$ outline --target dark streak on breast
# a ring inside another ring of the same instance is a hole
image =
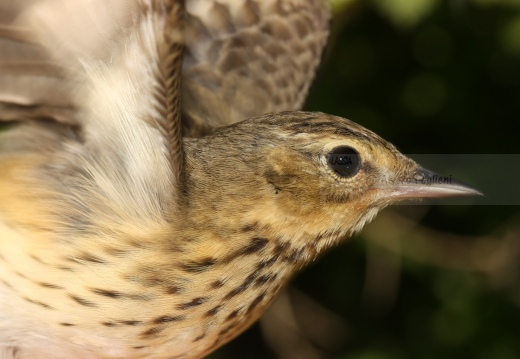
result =
[[[211,290],[212,289],[216,289],[221,288],[224,284],[224,282],[219,280],[215,280],[217,281],[213,281],[210,285]]]
[[[247,314],[249,314],[253,312],[253,311],[260,303],[264,298],[266,294],[267,293],[263,292],[256,298],[251,303],[247,310]]]
[[[165,287],[164,291],[166,294],[173,295],[178,294],[180,292],[179,287],[175,286],[171,285],[173,286],[169,286]]]
[[[129,326],[134,326],[141,325],[142,323],[142,321],[132,320],[121,320],[120,323]]]
[[[48,309],[52,309],[54,310],[55,308],[43,302],[31,299],[26,297],[21,297],[26,301],[31,303],[42,307]]]
[[[109,255],[117,257],[122,257],[130,251],[127,249],[123,249],[116,247],[112,247],[108,246],[104,248],[104,252]]]
[[[184,303],[178,305],[177,308],[181,310],[185,310],[190,308],[198,306],[206,302],[210,298],[206,297],[199,297],[192,299],[190,302]]]
[[[282,242],[281,240],[277,240],[276,243],[275,248],[274,246],[273,253],[274,257],[279,257],[286,251],[290,248],[290,244],[287,242]]]
[[[16,275],[22,277],[20,278],[28,279],[26,276],[21,273],[17,271],[14,271],[14,275],[15,273]]]
[[[193,342],[195,342],[199,341],[205,337],[206,335],[204,332],[203,334],[194,339]]]
[[[251,286],[252,282],[259,276],[258,272],[254,272],[248,276],[239,287],[237,287],[230,291],[224,298],[224,300],[228,300],[241,293]]]
[[[267,260],[263,260],[257,264],[256,268],[258,269],[256,270],[261,270],[269,267],[273,265],[278,259],[278,257],[276,256],[274,256]]]
[[[47,263],[42,260],[38,257],[34,255],[30,255],[31,258],[37,262],[44,265],[48,265]]]
[[[222,309],[223,305],[218,305],[213,308],[207,311],[204,315],[205,318],[208,318],[213,316],[217,313]]]
[[[91,288],[90,291],[95,294],[111,298],[115,299],[120,298],[124,296],[124,294],[120,292],[102,289],[96,288]]]
[[[225,321],[229,321],[237,317],[238,315],[238,314],[242,308],[240,309],[235,310],[228,315],[225,320]]]
[[[249,224],[242,227],[241,230],[243,232],[249,232],[255,230],[258,226],[258,222],[254,222],[254,223]]]
[[[84,253],[81,253],[77,256],[68,258],[69,261],[81,263],[82,262],[87,262],[99,264],[107,264],[107,261],[99,257],[86,252],[82,252]]]
[[[165,315],[157,318],[152,321],[153,324],[161,324],[165,323],[182,321],[186,319],[186,317],[184,316],[169,316]]]
[[[271,281],[275,280],[275,279],[277,275],[272,273],[268,273],[270,274],[263,275],[257,278],[254,285],[255,287],[259,287]]]
[[[4,280],[2,279],[1,278],[0,283],[1,283],[6,287],[7,287],[14,290],[13,286]]]
[[[154,267],[150,265],[138,265],[132,274],[125,274],[123,277],[125,280],[134,283],[138,283],[144,287],[148,288],[155,287],[171,287],[175,286],[178,294],[184,290],[184,286],[190,283],[190,278],[180,278],[173,280],[169,274],[159,268]]]
[[[228,263],[239,257],[246,255],[250,255],[256,253],[260,251],[268,244],[269,240],[265,238],[257,237],[253,237],[248,245],[241,248],[234,252],[233,252],[223,259],[222,263]]]
[[[283,257],[283,261],[293,264],[298,262],[302,259],[304,251],[304,248],[299,248],[301,249],[293,249]]]
[[[151,337],[156,335],[163,331],[166,328],[163,326],[157,326],[159,327],[154,327],[147,330],[141,333],[141,336],[144,337]]]
[[[64,289],[63,287],[56,285],[48,283],[42,282],[34,282],[37,284],[43,287],[51,289]]]
[[[224,336],[226,334],[237,325],[234,323],[230,325],[221,330],[219,333],[220,336]]]
[[[86,307],[96,307],[98,306],[94,303],[78,296],[72,294],[68,294],[69,298],[70,298],[79,304]]]
[[[199,260],[193,261],[189,261],[180,265],[181,269],[187,272],[194,273],[198,273],[203,272],[209,269],[218,262],[217,261],[216,259],[211,257],[207,257]]]

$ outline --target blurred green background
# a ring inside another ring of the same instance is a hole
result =
[[[209,358],[271,358],[294,359],[333,358],[365,359],[436,358],[520,359],[520,206],[408,205],[387,209],[358,236],[328,253],[298,276],[288,290],[260,322],[238,338],[212,354]],[[394,144],[405,153],[450,154],[520,154],[520,0],[335,0],[332,36],[323,62],[305,108],[342,116],[360,123]],[[510,163],[499,173],[488,173],[493,178],[507,177],[510,169],[520,167],[520,163]],[[479,178],[465,178],[478,186]]]

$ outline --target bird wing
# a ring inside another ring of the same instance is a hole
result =
[[[16,120],[16,124],[0,134],[0,220],[26,227],[31,226],[32,216],[22,217],[14,209],[38,207],[50,212],[39,217],[62,216],[45,222],[53,232],[67,224],[79,228],[88,221],[95,222],[90,216],[111,218],[112,222],[131,223],[140,218],[157,218],[177,205],[178,181],[183,163],[181,140],[180,81],[183,47],[184,0],[0,0],[2,12],[0,32],[0,120]],[[14,192],[15,187],[30,196]],[[48,205],[52,200],[57,201],[55,206]],[[61,208],[61,214],[52,208]]]
[[[0,0],[1,17],[0,22],[0,121],[50,119],[65,124],[78,126],[90,138],[113,133],[116,137],[104,144],[116,145],[118,136],[124,143],[129,135],[144,125],[159,131],[163,144],[163,148],[174,168],[181,162],[180,81],[184,36],[184,0],[16,0]]]
[[[189,0],[187,4],[186,35],[186,48],[183,67],[182,106],[183,119],[186,135],[199,136],[218,126],[229,124],[266,113],[301,109],[319,62],[327,38],[330,18],[329,2],[325,0]]]
[[[186,19],[186,48],[182,73],[182,113],[185,136],[200,136],[219,126],[228,124],[266,113],[301,109],[327,39],[330,14],[328,0],[187,0]],[[114,46],[134,19],[138,4],[154,1],[94,0],[59,1],[47,0],[0,0],[0,119],[9,120],[24,118],[50,118],[66,123],[77,123],[76,104],[70,97],[78,81],[64,75],[63,65],[71,66],[68,58],[80,55],[108,59],[114,50]],[[47,25],[43,28],[35,27],[34,12],[40,12],[40,22]],[[170,22],[168,32],[173,33],[180,30],[177,22]],[[33,13],[32,22],[27,22],[26,12]],[[12,21],[21,15],[25,21]],[[43,45],[34,39],[47,39]]]
[[[79,129],[84,150],[104,154],[106,163],[132,163],[125,174],[133,179],[135,192],[146,192],[145,187],[157,188],[157,198],[167,198],[182,171],[181,118],[185,135],[200,136],[216,127],[265,113],[297,109],[301,107],[320,57],[328,33],[329,8],[327,0],[188,0],[185,10],[183,0],[0,0],[0,120],[20,120],[50,119],[59,124],[73,125]],[[49,140],[53,138],[63,142],[63,136],[41,136]],[[106,165],[105,174],[118,172]]]
[[[71,113],[73,105],[68,95],[67,82],[64,77],[63,69],[55,63],[46,48],[38,43],[36,36],[29,27],[16,23],[16,18],[36,2],[27,0],[13,1],[1,0],[0,5],[0,121],[17,120],[21,118],[55,118],[65,122],[75,121]]]

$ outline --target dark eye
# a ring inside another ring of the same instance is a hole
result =
[[[331,169],[335,171],[339,176],[348,178],[353,176],[358,173],[360,168],[361,162],[360,156],[358,152],[352,148],[347,146],[339,146],[330,151],[327,157],[327,161]]]

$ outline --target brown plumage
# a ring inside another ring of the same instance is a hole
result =
[[[384,207],[402,198],[475,194],[474,190],[459,184],[425,185],[422,178],[432,175],[375,134],[350,121],[325,114],[290,111],[300,108],[325,42],[329,14],[326,1],[290,0],[192,1],[140,0],[44,0],[11,2],[0,2],[0,119],[9,124],[0,139],[0,358],[198,358],[229,341],[257,319],[295,272],[325,250],[358,231]]]

